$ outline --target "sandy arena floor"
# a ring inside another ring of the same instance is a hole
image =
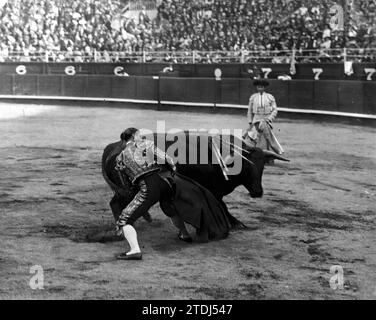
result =
[[[233,232],[227,240],[205,244],[186,244],[179,241],[172,225],[157,206],[150,210],[155,220],[150,224],[142,220],[137,223],[139,238],[144,253],[144,261],[115,261],[114,255],[126,249],[125,242],[93,242],[92,235],[115,228],[108,203],[112,194],[102,177],[100,163],[102,151],[106,144],[117,140],[121,131],[130,126],[156,129],[156,120],[166,120],[166,128],[241,128],[245,126],[245,118],[238,115],[224,115],[146,111],[131,109],[63,107],[37,107],[1,103],[0,108],[3,113],[10,108],[15,112],[0,119],[0,298],[51,299],[297,299],[376,299],[376,230],[375,213],[376,128],[328,124],[316,122],[279,120],[275,125],[275,131],[291,162],[266,167],[263,180],[265,195],[262,199],[251,199],[242,186],[225,199],[231,212],[249,226],[249,230]],[[33,290],[29,287],[30,269],[34,264],[44,267],[44,290]],[[335,264],[344,268],[344,290],[334,290],[329,286],[330,268]]]

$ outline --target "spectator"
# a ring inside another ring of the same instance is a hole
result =
[[[198,61],[226,61],[231,62],[237,59],[236,55],[223,57],[223,51],[232,51],[243,52],[244,62],[279,62],[284,60],[285,52],[295,46],[298,52],[312,50],[312,56],[319,60],[323,57],[328,60],[328,51],[346,46],[352,48],[365,48],[364,55],[368,60],[375,56],[370,50],[376,47],[375,27],[376,11],[376,0],[363,0],[360,4],[351,6],[348,22],[348,32],[334,31],[330,30],[330,9],[337,1],[325,0],[235,0],[231,1],[215,0],[159,0],[156,19],[151,19],[144,5],[135,19],[125,13],[125,0],[89,0],[85,1],[73,0],[13,0],[6,3],[0,10],[1,19],[0,32],[1,55],[4,60],[10,59],[12,55],[3,53],[20,50],[27,59],[35,60],[37,53],[48,51],[50,57],[61,60],[80,60],[94,58],[93,51],[107,51],[111,61],[117,58],[111,52],[121,52],[117,55],[120,59],[145,51],[213,51],[219,53],[196,56]],[[308,61],[310,55],[306,54],[297,56],[297,60]],[[173,53],[169,60],[176,60]],[[65,52],[62,57],[61,51]]]

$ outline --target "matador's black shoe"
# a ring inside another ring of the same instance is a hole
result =
[[[116,259],[121,260],[142,260],[142,253],[127,254],[128,253],[124,252],[116,256]]]

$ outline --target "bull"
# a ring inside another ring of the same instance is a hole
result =
[[[213,157],[213,149],[215,145],[211,137],[203,143],[207,143],[207,147],[204,152],[208,152],[206,163],[197,163],[193,164],[188,160],[192,158],[189,153],[195,153],[196,159],[201,159],[200,152],[202,152],[200,136],[192,136],[192,133],[184,132],[186,149],[185,156],[186,161],[181,161],[177,163],[177,172],[194,180],[210,191],[216,198],[224,208],[233,227],[245,226],[229,213],[226,205],[223,200],[223,197],[233,192],[238,186],[243,185],[249,192],[251,198],[259,198],[263,196],[262,177],[265,164],[272,160],[290,161],[270,151],[265,151],[258,148],[251,147],[245,142],[232,135],[226,136],[217,136],[218,140],[232,141],[228,144],[233,148],[230,148],[233,155],[241,157],[241,170],[236,174],[230,175],[226,175],[223,169],[223,165]],[[128,180],[121,178],[115,168],[116,162],[116,158],[126,146],[122,140],[108,145],[104,150],[102,158],[102,173],[105,180],[115,194],[109,203],[115,220],[117,220],[119,216],[138,191]],[[169,154],[168,150],[177,140],[168,140],[166,135],[156,134],[148,139],[154,139],[155,144],[159,147],[158,141],[164,140],[165,148]],[[144,218],[150,222],[150,217],[147,213]],[[234,149],[237,144],[240,147]]]

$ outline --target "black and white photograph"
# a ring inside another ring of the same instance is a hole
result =
[[[0,0],[0,300],[107,300],[140,301],[133,318],[161,316],[166,319],[182,316],[239,318],[236,302],[262,300],[376,300],[376,0]]]

